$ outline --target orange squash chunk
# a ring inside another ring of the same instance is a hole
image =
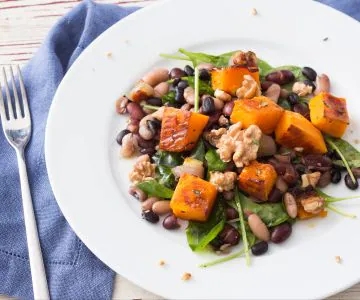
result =
[[[277,143],[289,148],[302,147],[305,153],[316,153],[321,154],[327,152],[327,148],[323,137],[321,133],[313,124],[300,114],[290,111],[285,110],[275,130],[276,141]]]
[[[335,97],[328,93],[320,93],[320,94],[311,99],[309,103],[310,113],[311,122],[319,129],[323,132],[328,134],[334,137],[338,138],[342,137],[349,123],[349,118],[346,106],[346,100],[343,98],[339,98]]]
[[[241,189],[250,195],[258,199],[263,201],[267,201],[270,193],[275,183],[277,178],[277,174],[273,166],[269,164],[265,164],[253,161],[250,165],[246,166],[242,171],[239,176],[239,188]]]
[[[257,125],[261,129],[263,133],[267,134],[271,134],[275,129],[283,113],[283,108],[278,105],[270,99],[264,96],[259,96],[251,99],[236,100],[233,109],[232,113],[230,117],[232,123],[242,122],[243,127],[246,128],[253,124]]]
[[[298,213],[297,217],[301,220],[303,220],[310,219],[315,217],[319,217],[323,218],[327,216],[327,211],[323,209],[323,210],[316,214],[313,214],[305,211],[302,205],[298,205]]]
[[[219,89],[224,91],[230,94],[235,95],[237,89],[241,86],[244,79],[244,75],[251,75],[260,86],[259,75],[258,70],[249,70],[247,66],[232,66],[230,67],[216,68],[211,71],[211,82],[213,90]]]
[[[182,219],[197,221],[206,221],[211,213],[217,194],[217,189],[213,184],[198,177],[188,174],[183,174],[180,178],[170,202],[170,206],[175,216]]]
[[[164,111],[160,136],[160,141],[159,146],[161,150],[173,152],[178,152],[187,151],[193,149],[197,142],[203,130],[207,124],[209,117],[205,115],[197,113],[191,112],[169,107],[166,107]]]

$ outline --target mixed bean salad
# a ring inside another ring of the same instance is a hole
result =
[[[329,77],[325,74],[319,74],[310,67],[289,66],[273,67],[259,58],[252,52],[235,51],[219,55],[190,52],[180,48],[178,55],[160,55],[169,59],[189,61],[185,68],[157,68],[144,75],[127,96],[120,97],[116,103],[116,113],[129,115],[127,127],[118,134],[117,141],[121,148],[121,156],[126,158],[138,156],[129,177],[132,184],[128,192],[141,202],[143,220],[157,224],[163,215],[162,226],[167,230],[179,229],[179,219],[188,220],[186,231],[188,244],[193,251],[212,249],[219,254],[229,254],[231,247],[243,242],[242,250],[202,265],[206,267],[244,255],[249,264],[250,254],[259,255],[266,253],[270,243],[282,243],[290,237],[295,222],[317,217],[324,218],[330,210],[347,217],[356,217],[336,208],[333,203],[357,197],[336,198],[326,194],[321,190],[330,184],[337,184],[343,179],[350,190],[358,190],[360,173],[360,152],[349,143],[341,138],[349,125],[349,118],[345,99],[332,95]]]

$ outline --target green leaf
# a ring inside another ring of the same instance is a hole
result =
[[[182,164],[183,163],[183,159],[179,153],[174,153],[163,151],[158,151],[152,158],[156,165],[156,178],[160,184],[162,184],[171,189],[175,189],[175,183],[176,183],[174,174],[172,172],[172,168]]]
[[[160,198],[169,199],[171,198],[174,192],[174,191],[166,187],[155,180],[149,180],[138,183],[137,186],[139,188],[143,191],[148,195],[151,196],[155,196]]]
[[[203,139],[200,138],[196,146],[192,151],[190,155],[190,157],[198,160],[203,162],[205,158],[205,145]]]
[[[172,170],[170,167],[163,165],[158,165],[156,168],[156,178],[160,184],[162,184],[171,189],[174,189],[176,184],[174,183],[176,183],[174,173],[173,175]]]
[[[360,196],[356,196],[342,197],[334,197],[329,195],[325,193],[319,189],[316,189],[317,194],[325,200],[325,202],[330,203],[343,201],[353,199],[360,199]]]
[[[288,220],[289,218],[288,214],[285,211],[282,203],[269,203],[259,204],[254,202],[249,198],[243,195],[242,194],[241,201],[242,207],[245,212],[248,211],[257,214],[268,227],[273,227],[278,225]]]
[[[187,240],[190,247],[193,251],[198,251],[203,249],[220,233],[224,226],[225,222],[225,213],[224,208],[221,202],[218,198],[207,221],[205,222],[200,222],[190,221],[186,230]]]
[[[216,151],[215,149],[210,149],[206,152],[205,157],[208,167],[208,171],[224,171],[227,167],[227,163],[221,160],[219,155]]]
[[[259,69],[259,73],[261,78],[266,77],[264,76],[271,72],[274,68],[269,64],[265,61],[259,58],[257,60],[257,64]]]
[[[352,160],[348,161],[349,167],[352,168],[360,168],[360,159],[355,159],[357,160]],[[345,167],[345,166],[342,160],[333,160],[333,164],[341,167]]]
[[[199,92],[202,96],[202,94],[207,94],[212,95],[214,94],[214,90],[211,87],[210,83],[206,81],[199,80]],[[182,79],[187,81],[189,85],[190,86],[194,88],[195,86],[195,80],[194,76],[183,77]]]
[[[283,108],[286,110],[290,110],[290,111],[292,110],[291,107],[290,103],[285,99],[280,99],[278,104]]]
[[[248,240],[247,233],[245,226],[245,222],[243,212],[244,211],[241,202],[241,198],[245,196],[237,190],[239,189],[237,187],[235,190],[235,201],[237,208],[239,216],[239,221],[241,234],[244,246],[246,261],[247,265],[250,265],[250,252],[249,254],[250,249]]]
[[[325,139],[331,149],[335,150],[339,155],[351,178],[355,184],[356,180],[354,176],[350,166],[348,162],[351,161],[360,159],[360,152],[349,143],[346,141],[342,139],[337,139],[326,135]]]
[[[184,49],[180,48],[178,51],[183,54],[187,56],[193,63],[194,67],[201,63],[211,63],[217,67],[219,67],[228,66],[230,58],[235,51],[230,52],[219,55],[212,55],[204,53],[187,51]]]
[[[221,258],[204,263],[199,265],[199,267],[204,268],[216,265],[221,263],[226,262],[239,257],[243,256],[245,253],[245,249],[241,249],[241,250],[237,252]]]
[[[162,97],[162,102],[163,104],[168,103],[168,102],[172,104],[175,103],[175,91],[170,91]]]

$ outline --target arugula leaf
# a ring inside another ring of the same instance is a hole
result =
[[[190,247],[193,251],[198,251],[203,249],[220,233],[223,228],[225,224],[225,211],[221,202],[218,198],[207,221],[205,222],[200,222],[190,221],[186,230],[187,240]]]
[[[205,81],[199,80],[199,93],[202,94],[208,94],[212,95],[214,94],[214,90],[211,87],[210,83]],[[183,77],[182,79],[187,81],[189,85],[190,86],[194,88],[195,86],[195,80],[194,76]]]
[[[263,221],[268,227],[273,227],[278,225],[288,220],[289,220],[289,216],[285,211],[282,203],[269,203],[259,204],[254,202],[249,198],[243,195],[242,194],[241,201],[242,207],[244,211],[250,211],[257,214]]]
[[[175,91],[170,91],[162,97],[162,103],[165,104],[169,102],[169,103],[174,104],[175,102]]]
[[[200,138],[196,146],[192,151],[190,155],[190,157],[198,160],[203,162],[205,158],[205,147],[204,142],[202,138]]]
[[[249,254],[250,249],[248,240],[247,233],[245,227],[245,223],[244,219],[243,210],[241,202],[241,198],[244,196],[238,190],[238,188],[236,188],[235,191],[235,201],[237,208],[239,216],[240,221],[239,221],[241,233],[242,238],[244,246],[246,261],[246,262],[249,267],[250,263],[250,252]]]
[[[360,152],[349,143],[341,138],[337,139],[326,135],[325,139],[331,149],[335,150],[339,155],[351,178],[355,184],[356,180],[355,176],[354,176],[350,166],[349,161],[355,160],[359,160],[360,158]]]
[[[208,167],[208,171],[224,171],[227,167],[227,163],[221,160],[219,155],[216,151],[215,149],[210,149],[206,152],[205,157]]]
[[[345,217],[352,218],[357,218],[357,216],[356,215],[347,213],[341,210],[340,210],[334,206],[329,204],[327,204],[326,207],[336,213]]]
[[[153,179],[154,180],[149,180],[138,183],[137,186],[139,188],[143,191],[150,196],[155,196],[160,198],[169,199],[171,198],[174,192],[174,191],[166,187],[155,180]]]

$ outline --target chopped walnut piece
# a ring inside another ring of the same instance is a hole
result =
[[[317,214],[321,212],[325,206],[325,202],[324,199],[318,196],[314,195],[310,195],[310,196],[304,199],[301,199],[301,204],[306,212],[314,214]]]
[[[119,114],[125,114],[127,112],[126,107],[129,101],[129,99],[124,95],[117,99],[115,106],[116,106],[116,112]]]
[[[312,93],[312,87],[309,85],[304,84],[306,83],[300,82],[295,82],[291,90],[299,96],[305,96]]]
[[[260,96],[261,94],[260,86],[258,84],[253,77],[249,75],[245,75],[241,87],[237,89],[236,94],[236,96],[240,99],[250,99],[256,96]]]
[[[204,137],[211,145],[216,146],[222,135],[226,133],[227,131],[227,129],[225,128],[220,128],[218,129],[214,129],[209,132],[209,131],[204,133]]]
[[[136,184],[143,181],[151,179],[155,177],[155,169],[156,165],[155,164],[151,164],[149,155],[146,154],[139,157],[138,158],[134,166],[132,171],[130,172],[129,177],[130,181]]]
[[[222,90],[218,89],[216,89],[214,93],[214,96],[224,102],[228,102],[232,100],[232,99],[231,95]]]
[[[302,183],[302,188],[305,188],[309,186],[310,185],[313,187],[315,187],[317,184],[321,176],[321,173],[319,172],[312,172],[314,173],[306,174],[301,175]]]
[[[335,256],[335,259],[336,263],[340,264],[342,261],[341,257],[339,256]]]
[[[160,266],[164,266],[165,265],[165,261],[164,260],[160,260],[159,263]]]
[[[246,66],[249,70],[253,71],[257,71],[258,69],[257,62],[257,58],[255,53],[251,51],[246,52],[240,51],[236,51],[231,57],[229,63],[230,66]]]
[[[189,273],[185,272],[182,277],[182,280],[186,281],[190,279],[191,279],[192,276],[191,273]]]
[[[257,16],[257,12],[256,8],[253,8],[251,12],[251,14],[255,16],[256,14]]]
[[[217,172],[210,172],[210,179],[209,181],[216,186],[217,190],[220,192],[226,191],[230,191],[234,189],[234,182],[235,182],[237,178],[237,174],[234,172],[224,172],[224,173],[215,171]]]
[[[262,133],[259,127],[255,125],[250,125],[246,130],[241,130],[241,122],[231,125],[226,133],[222,135],[219,141],[216,146],[218,149],[217,151],[220,157],[224,162],[229,162],[232,158],[237,168],[239,168],[249,164],[252,161],[256,159],[259,146],[259,141],[261,137]]]
[[[104,54],[109,58],[113,57],[112,56],[112,52],[109,51]]]
[[[219,118],[218,123],[220,126],[224,126],[229,125],[229,120],[223,115],[222,114]]]

